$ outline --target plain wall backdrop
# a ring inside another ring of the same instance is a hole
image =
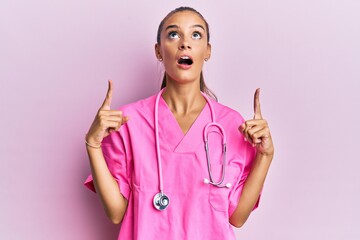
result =
[[[154,48],[158,24],[167,13],[178,6],[192,6],[203,14],[210,24],[212,58],[204,66],[205,81],[217,95],[220,102],[237,110],[247,119],[253,118],[253,94],[257,86],[261,88],[260,100],[264,118],[268,120],[275,146],[275,156],[267,178],[259,208],[255,210],[243,228],[235,230],[239,239],[256,240],[344,239],[349,240],[360,240],[360,181],[359,177],[360,95],[360,0],[199,1],[93,1],[1,0],[0,5],[0,129],[0,239],[46,239],[93,240],[117,238],[119,225],[114,225],[107,219],[98,197],[82,185],[90,170],[84,142],[84,136],[105,96],[108,79],[113,79],[115,87],[112,108],[155,94],[159,89],[162,76],[162,67],[155,59]]]

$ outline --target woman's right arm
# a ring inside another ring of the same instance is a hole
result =
[[[119,185],[110,172],[105,160],[101,147],[101,141],[113,131],[117,131],[121,125],[127,122],[128,118],[123,116],[121,111],[110,109],[113,87],[110,79],[106,97],[102,105],[97,113],[93,122],[86,136],[86,146],[89,159],[95,189],[100,199],[104,209],[109,219],[115,224],[119,224],[122,220],[126,210],[128,202],[126,198],[121,194]]]
[[[127,207],[128,201],[121,193],[117,182],[111,174],[108,168],[103,155],[101,148],[94,148],[87,146],[87,152],[89,157],[91,170],[95,189],[100,199],[104,209],[109,219],[115,224],[119,224],[123,218]]]

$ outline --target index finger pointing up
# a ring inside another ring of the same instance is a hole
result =
[[[110,106],[112,98],[112,93],[113,89],[112,80],[108,80],[108,90],[105,98],[103,103],[101,107],[101,109],[106,109],[110,110]]]
[[[262,119],[260,104],[259,96],[260,94],[260,88],[257,88],[254,95],[254,119]]]

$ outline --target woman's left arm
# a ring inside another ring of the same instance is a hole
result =
[[[256,156],[254,160],[249,174],[245,182],[239,202],[229,221],[234,227],[240,227],[245,223],[254,207],[259,197],[269,168],[274,154],[274,148],[269,128],[266,120],[261,115],[259,95],[261,89],[257,89],[254,96],[254,119],[245,121],[239,128],[240,132],[244,135],[246,141],[250,142],[256,149]]]

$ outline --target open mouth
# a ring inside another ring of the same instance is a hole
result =
[[[177,62],[179,63],[177,64],[184,65],[189,65],[189,66],[193,64],[193,60],[189,57],[187,56],[183,56],[179,58]]]

